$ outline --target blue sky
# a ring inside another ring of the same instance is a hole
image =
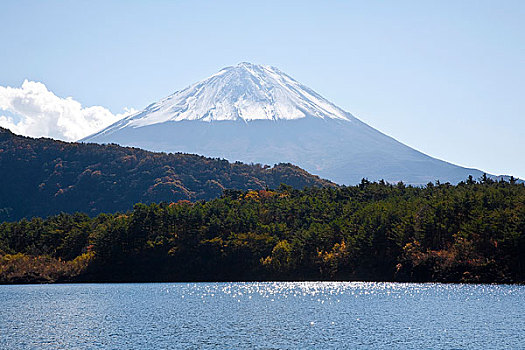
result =
[[[16,1],[0,3],[0,86],[19,88],[25,80],[44,83],[47,89],[60,97],[71,97],[85,106],[102,106],[117,114],[128,108],[142,109],[147,105],[225,67],[244,61],[275,66],[377,129],[425,153],[460,165],[478,168],[494,174],[510,174],[525,178],[525,15],[525,1],[315,1],[260,1],[129,1]]]

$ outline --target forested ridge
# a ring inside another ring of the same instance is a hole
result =
[[[138,203],[131,212],[104,214],[91,218],[84,214],[62,214],[44,219],[38,218],[0,224],[0,279],[1,283],[76,281],[222,281],[257,280],[359,280],[521,283],[525,281],[525,185],[513,182],[496,182],[486,178],[476,181],[471,178],[457,185],[435,183],[420,187],[362,181],[358,186],[296,189],[283,185],[274,190],[240,191],[227,190],[219,199],[191,202],[186,200],[147,205]]]
[[[0,128],[0,221],[10,221],[37,216],[47,216],[65,212],[84,212],[91,216],[101,213],[131,210],[136,202],[147,203],[184,200],[206,200],[219,197],[224,189],[233,188],[242,190],[274,188],[284,183],[296,187],[333,185],[329,181],[323,180],[291,164],[279,164],[273,167],[256,164],[231,163],[226,160],[181,153],[171,154],[150,152],[135,148],[123,147],[114,144],[106,145],[63,142],[45,138],[37,139],[15,135],[6,129]]]

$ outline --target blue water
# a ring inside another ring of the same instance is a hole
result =
[[[0,349],[158,349],[181,348],[255,348],[278,349],[296,348],[417,349],[525,349],[525,287],[504,285],[468,285],[306,282],[302,283],[95,284],[0,286]]]

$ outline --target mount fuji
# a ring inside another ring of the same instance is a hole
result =
[[[462,167],[433,158],[407,146],[371,127],[274,67],[242,63],[236,66],[228,67],[205,79],[150,105],[143,110],[127,117],[96,133],[81,140],[82,142],[113,143],[155,151],[193,153],[236,161],[270,164],[285,162],[295,164],[312,173],[340,184],[356,184],[363,178],[420,185],[435,181],[457,183],[471,175],[476,179],[482,176],[482,171]]]

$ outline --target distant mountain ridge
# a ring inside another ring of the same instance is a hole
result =
[[[83,212],[93,215],[100,213],[131,210],[136,202],[176,202],[180,200],[207,200],[220,196],[225,189],[248,190],[263,190],[267,188],[278,188],[282,182],[298,189],[308,186],[334,185],[291,164],[280,164],[273,167],[235,163],[196,155],[155,153],[133,148],[127,148],[116,145],[105,145],[70,143],[43,138],[37,139],[15,135],[6,129],[0,128],[0,217],[0,221],[17,220],[23,217],[44,216],[66,212]]]
[[[341,184],[356,184],[364,178],[421,185],[436,181],[456,183],[469,177],[480,178],[483,174],[481,170],[465,168],[433,158],[409,147],[367,125],[276,68],[245,63],[225,68],[208,78],[171,95],[81,141],[85,142],[114,143],[157,151],[194,153],[236,161],[271,164],[286,162],[295,164],[314,174]]]

